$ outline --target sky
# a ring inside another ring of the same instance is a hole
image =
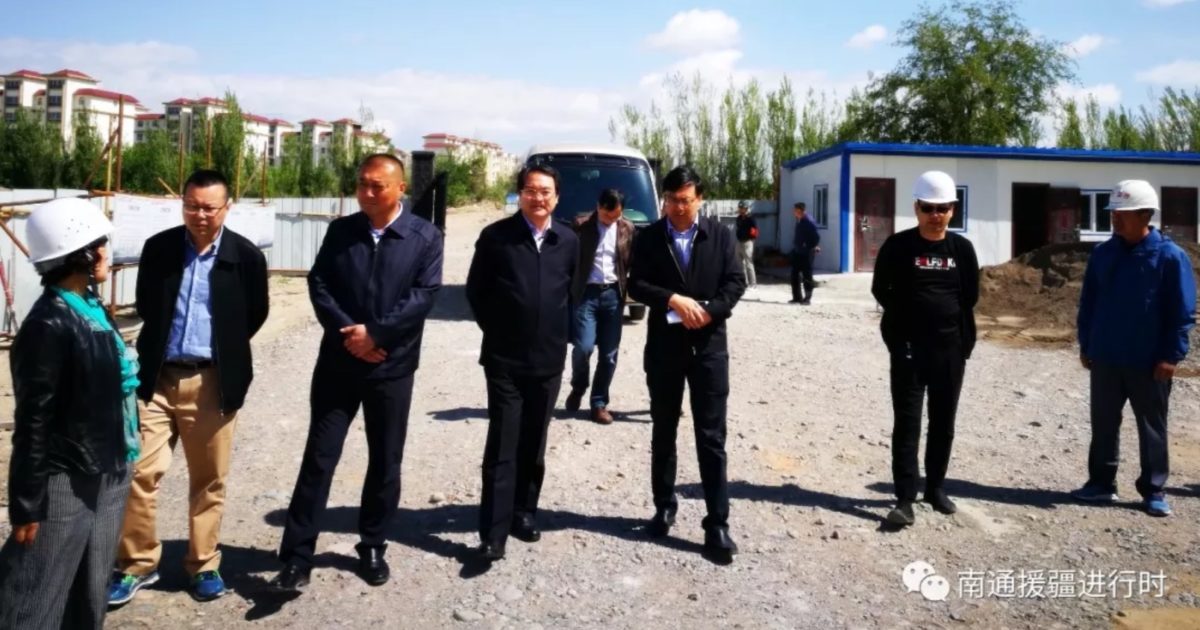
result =
[[[133,95],[154,112],[162,112],[161,103],[180,97],[220,96],[233,90],[245,111],[295,122],[314,117],[329,120],[357,116],[363,106],[400,149],[418,149],[424,134],[442,132],[494,141],[518,155],[539,142],[609,142],[608,122],[626,102],[642,107],[665,94],[661,79],[673,72],[700,73],[714,85],[740,84],[756,77],[772,90],[786,74],[801,94],[810,88],[839,98],[894,67],[905,51],[894,44],[897,31],[916,11],[919,3],[871,0],[834,2],[745,0],[700,5],[678,1],[533,2],[458,0],[443,2],[290,1],[124,2],[120,4],[73,1],[10,4],[0,15],[0,71],[77,69],[97,78],[103,88]],[[1076,99],[1093,93],[1103,106],[1146,104],[1167,85],[1191,91],[1200,88],[1200,0],[1050,0],[1017,2],[1017,11],[1029,30],[1061,44],[1076,62],[1077,82],[1060,86],[1059,94]],[[1053,122],[1047,121],[1047,137],[1054,138]]]

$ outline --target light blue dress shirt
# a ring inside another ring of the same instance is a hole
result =
[[[686,231],[682,232],[677,231],[668,220],[667,227],[674,244],[676,254],[679,260],[682,269],[685,271],[689,268],[693,245],[696,234],[698,230],[698,214],[697,217]]]
[[[201,254],[197,251],[189,233],[185,232],[185,253],[184,268],[169,335],[166,356],[166,361],[186,361],[209,360],[214,358],[212,343],[212,313],[211,276],[223,235],[223,228],[207,253]]]

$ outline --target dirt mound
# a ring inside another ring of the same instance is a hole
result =
[[[977,313],[983,336],[1018,339],[1026,341],[1075,342],[1075,325],[1079,298],[1088,259],[1096,243],[1068,243],[1049,245],[1025,254],[1003,264],[984,268],[981,272],[980,297]],[[1191,334],[1188,372],[1196,371],[1200,358],[1200,327],[1195,327]],[[1200,286],[1200,243],[1179,243],[1191,259],[1195,278]]]

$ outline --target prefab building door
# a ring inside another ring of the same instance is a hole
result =
[[[895,180],[891,178],[868,178],[860,177],[855,179],[855,271],[873,271],[878,252],[883,243],[894,232],[895,210]]]

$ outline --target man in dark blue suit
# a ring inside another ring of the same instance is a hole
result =
[[[479,235],[466,284],[467,298],[483,336],[480,358],[487,382],[489,426],[483,462],[479,532],[481,537],[480,558],[488,562],[502,559],[509,534],[531,544],[541,538],[534,518],[545,470],[544,457],[549,419],[560,389],[568,342],[570,292],[577,265],[578,240],[571,226],[554,220],[552,214],[558,200],[559,174],[549,166],[536,165],[523,168],[517,176],[521,212],[487,226]]]
[[[298,591],[309,581],[318,530],[317,524],[327,502],[332,479],[349,426],[360,405],[363,409],[369,456],[359,515],[359,575],[370,585],[381,585],[389,579],[389,568],[384,558],[386,529],[399,503],[402,457],[415,372],[417,368],[424,324],[442,282],[443,236],[430,222],[403,210],[400,202],[405,189],[404,165],[392,154],[378,154],[367,157],[359,168],[357,196],[362,212],[332,221],[308,277],[310,298],[324,331],[311,388],[312,417],[302,464],[288,511],[279,556],[286,568],[271,582],[279,590]]]

